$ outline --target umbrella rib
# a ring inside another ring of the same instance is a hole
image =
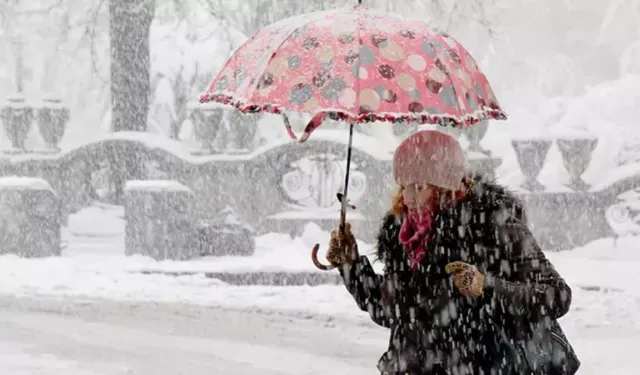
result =
[[[449,79],[451,83],[451,87],[454,92],[454,96],[458,99],[458,93],[450,74],[451,70],[449,66],[448,65],[446,71],[444,71],[445,74]],[[445,64],[447,60],[442,56],[441,56],[440,52],[434,45],[431,41],[427,39],[427,41],[442,63],[443,65]],[[456,100],[456,105],[460,111],[461,115],[462,114],[466,113],[460,105],[459,100]]]
[[[359,112],[360,108],[360,74],[361,60],[360,55],[362,51],[362,45],[363,45],[361,37],[361,28],[362,30],[361,24],[363,12],[358,12],[356,24],[356,32],[358,43],[359,49],[358,54],[359,52],[359,57],[357,60],[357,70],[358,77],[356,83],[356,105],[354,117],[358,117]]]
[[[265,66],[262,67],[260,71],[264,71],[264,70],[269,64],[275,56],[277,51],[288,41],[290,37],[300,29],[307,21],[303,24],[295,27],[290,32],[286,34],[281,42],[277,46],[271,56],[271,57],[266,60]],[[253,97],[256,91],[259,81],[253,85],[251,89],[250,95],[248,95],[247,99],[247,103],[253,102]]]

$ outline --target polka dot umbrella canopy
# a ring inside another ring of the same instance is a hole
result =
[[[285,112],[306,112],[313,116],[298,141],[304,142],[325,119],[344,120],[350,124],[344,190],[338,197],[342,204],[339,227],[343,234],[345,230],[353,124],[376,121],[425,123],[457,127],[467,127],[481,120],[506,118],[486,77],[479,69],[474,59],[462,45],[445,33],[432,28],[420,21],[410,20],[356,5],[351,7],[307,14],[280,21],[261,30],[237,50],[224,66],[200,101],[204,103],[215,102],[234,106],[244,113],[263,112],[281,114],[287,131],[292,138],[297,140]],[[321,264],[317,259],[318,244],[312,249],[312,260],[319,269],[328,270],[335,267]]]
[[[352,124],[372,121],[413,122],[465,127],[486,119],[506,119],[506,115],[500,107],[489,82],[467,50],[450,36],[419,21],[406,19],[356,5],[351,7],[307,14],[280,21],[261,30],[237,50],[224,66],[200,101],[233,105],[243,112],[266,112],[283,114],[288,111],[309,113],[315,116],[305,129],[300,141],[305,141],[325,118],[344,120]],[[285,115],[284,122],[291,137],[297,139]]]

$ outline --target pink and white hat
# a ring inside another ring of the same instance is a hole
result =
[[[393,164],[393,177],[398,185],[405,186],[412,183],[429,184],[449,190],[456,191],[463,189],[463,179],[468,173],[468,163],[463,151],[457,140],[448,134],[435,130],[424,130],[414,134],[401,143],[395,150]]]

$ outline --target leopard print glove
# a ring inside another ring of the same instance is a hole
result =
[[[446,265],[445,270],[448,274],[450,274],[456,287],[463,296],[472,297],[477,297],[482,296],[485,285],[485,276],[473,265],[464,262],[456,261]]]
[[[351,231],[351,227],[348,222],[345,227],[345,233],[341,234],[339,230],[332,231],[328,250],[326,254],[326,259],[334,266],[339,266],[356,261],[359,255],[358,252],[357,243],[355,238]]]

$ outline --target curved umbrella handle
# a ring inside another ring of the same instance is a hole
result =
[[[321,263],[318,259],[317,254],[319,250],[320,246],[320,244],[316,244],[313,248],[311,254],[312,261],[315,266],[319,269],[323,271],[327,271],[332,270],[336,268],[336,266],[329,264],[330,265],[325,265]]]
[[[321,263],[318,259],[317,254],[320,248],[320,244],[316,244],[313,248],[311,253],[312,261],[317,268],[324,271],[329,271],[338,267],[331,265],[325,265]],[[343,193],[337,193],[337,198],[340,203],[344,203],[352,209],[356,209],[356,206],[349,203],[348,200],[345,200]],[[345,218],[344,215],[341,215],[341,223],[339,229],[340,231],[344,231],[345,226],[344,221]]]
[[[340,234],[344,235],[346,226],[346,212],[348,207],[355,209],[356,207],[349,203],[347,196],[349,179],[349,175],[351,160],[353,135],[354,123],[350,121],[346,166],[345,180],[343,193],[338,193],[337,198],[341,205],[339,227]],[[317,258],[317,253],[321,245],[317,244],[313,247],[311,256],[314,264],[318,269],[325,271],[331,270],[336,268],[336,266],[330,265],[325,265],[319,262]],[[325,113],[321,113],[314,117],[307,127],[311,125],[315,118]],[[289,134],[294,134],[289,124],[288,131],[291,130]],[[306,132],[305,128],[305,135],[311,134]],[[287,123],[286,117],[283,113],[283,115]],[[317,127],[317,124],[311,131]],[[300,141],[303,142],[302,138]]]

